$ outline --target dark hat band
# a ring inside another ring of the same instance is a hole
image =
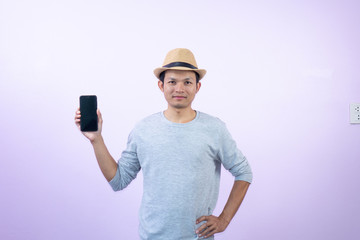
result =
[[[163,66],[164,68],[179,67],[185,67],[193,69],[199,69],[191,64],[183,62],[173,62],[169,64]]]

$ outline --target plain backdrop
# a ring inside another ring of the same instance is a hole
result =
[[[360,206],[359,182],[360,162],[360,125],[349,124],[349,104],[360,102],[360,76],[359,72],[360,52],[360,5],[358,1],[343,0],[281,1],[237,1],[233,0],[213,1],[183,1],[47,0],[0,0],[0,239],[8,240],[77,239],[138,239],[138,211],[142,194],[142,174],[125,190],[114,193],[99,170],[91,145],[74,125],[74,116],[81,94],[96,94],[104,119],[103,136],[111,154],[118,160],[126,144],[128,134],[137,122],[148,115],[166,109],[166,103],[152,72],[154,68],[161,66],[166,53],[173,48],[182,47],[191,49],[195,54],[199,67],[207,69],[208,73],[202,81],[202,87],[193,104],[195,109],[218,117],[225,122],[239,148],[247,157],[253,169],[254,180],[240,209],[226,231],[216,236],[217,240],[241,239],[246,240],[275,239],[280,240],[359,239]],[[223,170],[218,204],[214,214],[219,214],[224,206],[233,183],[231,174]]]

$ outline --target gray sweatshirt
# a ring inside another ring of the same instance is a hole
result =
[[[237,148],[224,123],[220,120],[207,114],[198,111],[195,119],[187,123],[174,123],[166,119],[162,112],[154,114],[146,118],[136,125],[129,136],[126,150],[122,153],[115,176],[109,183],[115,192],[124,189],[136,176],[141,168],[143,172],[143,195],[139,215],[139,232],[141,240],[191,240],[198,239],[195,231],[203,222],[196,225],[196,219],[204,215],[211,215],[218,199],[221,164],[237,179],[251,183],[252,179],[251,169],[245,157]]]

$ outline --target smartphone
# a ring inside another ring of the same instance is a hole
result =
[[[80,117],[81,122],[80,123],[81,127],[81,131],[85,132],[96,131],[98,130],[98,126],[97,105],[97,99],[96,95],[84,95],[80,96],[80,105],[81,119]]]

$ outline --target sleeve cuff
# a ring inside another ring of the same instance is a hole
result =
[[[253,177],[253,175],[251,174],[242,174],[242,175],[235,177],[235,181],[244,181],[250,183],[252,183]]]
[[[109,181],[109,183],[110,185],[114,191],[119,191],[120,189],[120,174],[118,166],[116,172],[115,176]]]

